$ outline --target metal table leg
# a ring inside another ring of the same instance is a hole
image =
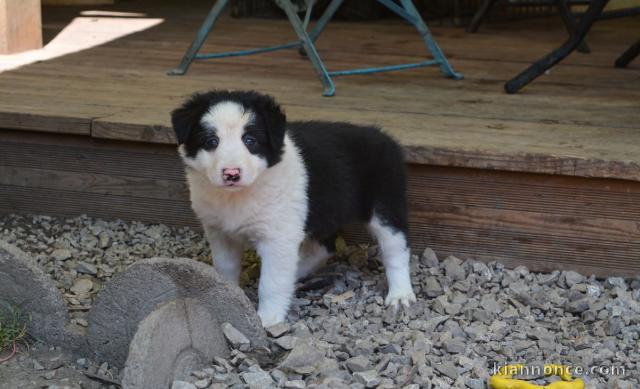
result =
[[[469,33],[475,33],[478,29],[483,20],[488,13],[493,7],[498,0],[483,0],[483,1],[479,8],[474,15],[471,21],[465,30]]]
[[[505,84],[505,89],[507,93],[515,93],[539,76],[569,55],[570,53],[574,51],[587,34],[594,22],[596,21],[609,0],[592,0],[589,7],[580,21],[575,31],[564,44],[533,64],[527,69]]]
[[[560,15],[567,30],[570,35],[575,33],[577,25],[575,17],[571,11],[570,6],[567,0],[556,0]],[[591,51],[585,40],[580,42],[580,43],[577,49],[578,52],[585,53],[590,53]]]
[[[640,39],[632,45],[617,59],[615,63],[615,67],[621,68],[625,68],[628,64],[640,54]]]

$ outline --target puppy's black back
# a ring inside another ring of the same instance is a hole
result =
[[[375,127],[366,127],[343,123],[311,121],[309,122],[291,122],[288,126],[288,133],[301,151],[309,177],[309,212],[306,228],[309,235],[322,242],[329,240],[346,224],[352,222],[368,222],[374,213],[386,224],[406,234],[407,229],[406,182],[403,152],[399,145],[390,137]]]

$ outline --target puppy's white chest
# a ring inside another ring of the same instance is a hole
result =
[[[234,198],[234,196],[225,196],[207,195],[192,187],[192,208],[204,225],[235,235],[241,235],[249,238],[259,233],[259,226],[265,217],[264,212],[260,210],[260,206],[256,199],[246,196],[236,196],[239,198]]]
[[[307,211],[306,194],[303,186],[304,182],[300,182],[298,187],[293,190],[277,190],[281,188],[268,185],[260,188],[253,188],[244,193],[240,192],[214,193],[198,185],[191,185],[191,198],[193,210],[204,225],[237,237],[241,237],[248,241],[255,241],[281,231],[292,229],[303,230]]]

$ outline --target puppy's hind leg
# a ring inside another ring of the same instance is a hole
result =
[[[216,271],[226,279],[237,285],[239,281],[241,270],[241,263],[243,251],[243,245],[227,236],[209,227],[204,226],[205,235],[209,243],[212,252],[213,264]]]
[[[300,259],[297,269],[297,279],[299,280],[307,277],[325,265],[328,259],[334,255],[335,251],[335,237],[333,237],[321,242],[311,239],[306,240],[302,245]]]
[[[400,304],[407,306],[416,300],[411,284],[409,263],[410,259],[410,250],[408,246],[406,234],[406,229],[396,229],[374,214],[368,226],[370,231],[375,237],[381,250],[382,258],[388,283],[389,290],[384,304],[396,306]]]

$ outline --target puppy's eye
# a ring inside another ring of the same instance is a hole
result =
[[[219,140],[216,138],[210,138],[205,141],[204,147],[208,149],[213,149],[217,148],[219,144]]]
[[[253,146],[257,143],[257,139],[255,137],[248,135],[246,135],[243,137],[243,141],[245,145],[249,147]]]

